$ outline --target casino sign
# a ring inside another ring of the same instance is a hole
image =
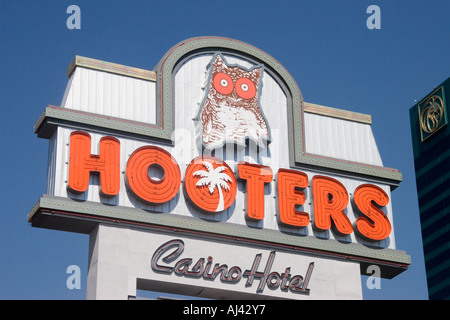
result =
[[[88,234],[90,239],[87,299],[124,299],[135,296],[138,289],[161,291],[223,299],[231,298],[330,299],[362,299],[361,274],[370,274],[369,266],[378,266],[381,277],[392,278],[408,268],[411,258],[395,246],[391,192],[401,183],[401,172],[383,165],[370,125],[372,120],[369,115],[305,102],[295,81],[283,66],[268,54],[248,44],[236,40],[216,37],[186,39],[170,49],[152,71],[76,56],[68,70],[69,81],[60,106],[47,106],[35,126],[37,137],[49,139],[47,190],[30,211],[28,220],[32,226]]]

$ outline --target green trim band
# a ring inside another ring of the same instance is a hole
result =
[[[327,116],[345,120],[347,120],[367,124],[372,124],[372,119],[371,115],[364,114],[351,111],[334,108],[320,105],[311,103],[304,102],[304,112]]]
[[[69,66],[67,75],[69,78],[78,66],[101,71],[122,75],[145,80],[150,81],[156,81],[156,72],[133,67],[126,66],[119,64],[108,62],[90,58],[79,56],[77,54]]]
[[[169,138],[164,135],[164,131],[162,131],[157,127],[143,123],[106,116],[70,109],[53,106],[47,106],[45,110],[36,123],[33,130],[42,138],[49,138],[53,132],[54,127],[58,125],[65,125],[80,129],[80,126],[101,128],[104,130],[111,130],[128,135],[130,134],[142,136],[148,138],[158,138],[167,140]]]
[[[220,235],[232,238],[242,238],[250,240],[273,243],[285,247],[299,247],[311,250],[311,253],[326,252],[334,253],[345,259],[349,256],[370,259],[382,260],[387,263],[398,264],[405,267],[411,263],[410,256],[403,251],[383,248],[372,249],[366,246],[355,243],[349,243],[345,244],[332,239],[325,240],[309,236],[304,236],[282,233],[276,230],[255,229],[225,222],[209,222],[201,219],[172,214],[154,214],[141,209],[118,206],[107,206],[93,202],[80,202],[66,198],[43,195],[28,214],[28,222],[32,223],[42,210],[80,214],[92,217],[106,218],[112,223],[116,223],[121,220],[131,221],[148,225],[156,225],[171,228],[194,231],[212,235]]]

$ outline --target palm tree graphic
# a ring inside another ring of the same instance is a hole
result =
[[[203,165],[205,166],[206,170],[199,170],[193,173],[193,176],[201,177],[201,179],[197,181],[196,186],[209,186],[209,191],[211,195],[217,187],[219,194],[219,203],[216,212],[224,210],[224,199],[222,191],[222,188],[228,190],[229,190],[228,182],[233,181],[226,173],[222,172],[228,168],[224,166],[219,166],[214,169],[212,163],[206,161],[202,161]]]

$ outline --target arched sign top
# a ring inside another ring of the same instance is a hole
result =
[[[287,93],[293,113],[293,119],[300,119],[301,115],[303,99],[300,90],[292,76],[289,73],[278,61],[268,54],[261,50],[249,44],[233,39],[217,37],[199,37],[185,40],[179,43],[170,49],[157,65],[155,69],[158,75],[158,81],[159,85],[158,90],[161,115],[161,127],[169,139],[173,128],[173,116],[172,112],[174,104],[173,101],[173,75],[180,63],[193,56],[206,53],[225,52],[240,56],[251,61],[255,64],[262,64],[269,73],[276,78],[281,81],[280,85],[282,85]],[[302,135],[301,130],[295,135],[301,145]],[[294,127],[300,128],[302,126],[299,125]]]
[[[232,52],[235,54],[240,54],[264,65],[272,70],[283,80],[290,90],[293,96],[297,96],[300,104],[302,100],[301,94],[296,82],[289,73],[275,58],[263,51],[251,45],[234,39],[218,37],[195,37],[180,42],[169,50],[159,62],[155,69],[158,73],[160,77],[165,76],[172,73],[176,65],[187,56],[192,55],[199,54],[206,51],[214,52],[219,51]]]

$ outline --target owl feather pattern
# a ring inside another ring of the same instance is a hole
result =
[[[220,54],[216,54],[211,61],[209,82],[206,88],[206,95],[201,106],[200,121],[201,119],[202,137],[203,143],[205,147],[212,148],[219,147],[228,142],[244,145],[247,138],[251,138],[261,146],[265,146],[264,141],[269,141],[269,129],[265,119],[260,108],[259,102],[260,92],[262,85],[262,80],[263,66],[258,66],[250,70],[235,65],[231,66],[227,64],[225,60]]]

